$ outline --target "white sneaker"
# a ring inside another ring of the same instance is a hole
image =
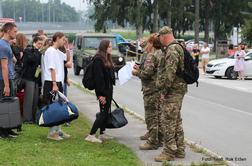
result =
[[[99,135],[99,139],[102,140],[107,140],[115,138],[111,136],[104,133],[104,134]]]
[[[102,143],[102,140],[99,139],[94,136],[96,135],[90,135],[90,134],[84,139],[87,141],[95,143]]]

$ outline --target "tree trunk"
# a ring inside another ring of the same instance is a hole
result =
[[[136,33],[137,39],[138,39],[142,38],[143,34],[142,16],[141,10],[142,4],[141,0],[137,0],[136,13],[137,11],[136,18],[136,25],[135,23],[136,29]]]
[[[158,13],[158,0],[154,0],[153,7],[154,5],[153,9],[154,7],[154,11],[153,14],[154,12],[153,23],[153,32],[158,32],[158,16],[159,18]]]
[[[140,25],[136,27],[136,33],[137,39],[141,39],[143,36],[143,27],[144,26]]]
[[[195,0],[195,43],[199,43],[199,0]]]
[[[205,42],[209,42],[209,7],[210,3],[209,5],[209,0],[206,0],[205,5],[205,25],[204,29],[205,31],[204,40]]]
[[[169,6],[167,14],[167,22],[169,27],[171,27],[172,13],[172,8],[171,3],[172,5],[172,0],[169,0]]]

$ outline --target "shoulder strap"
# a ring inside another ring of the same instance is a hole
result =
[[[112,100],[118,109],[119,108],[120,108],[116,101],[112,98]]]

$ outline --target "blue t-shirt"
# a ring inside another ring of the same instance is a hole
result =
[[[0,60],[5,59],[3,58],[8,59],[8,66],[9,76],[8,74],[9,79],[14,79],[14,70],[13,55],[9,42],[3,39],[0,39]],[[2,74],[2,70],[1,63],[0,64],[0,80],[3,80]]]

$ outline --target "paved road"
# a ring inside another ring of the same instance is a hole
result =
[[[219,80],[205,77],[201,77],[199,87],[192,86],[191,85],[183,103],[182,114],[186,138],[196,142],[202,145],[224,157],[234,161],[238,164],[246,166],[252,165],[252,134],[251,130],[252,122],[252,101],[251,103],[252,93],[251,89],[252,85],[252,80],[243,81],[229,80],[223,79]],[[119,103],[144,116],[143,102],[142,98],[140,80],[136,78],[134,78],[122,86],[116,86],[114,96]],[[78,82],[81,82],[82,75],[77,77],[71,74],[71,78]],[[241,161],[236,161],[234,160],[243,160]]]

